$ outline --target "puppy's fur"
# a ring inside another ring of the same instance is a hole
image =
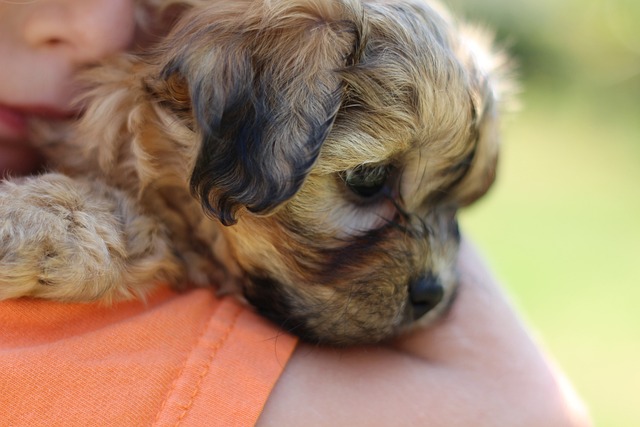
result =
[[[487,39],[458,26],[444,11],[420,0],[326,0],[200,1],[180,2],[185,12],[166,38],[147,54],[120,57],[90,72],[85,114],[70,138],[46,147],[59,172],[3,183],[0,188],[0,298],[31,296],[68,301],[113,300],[141,296],[156,282],[237,287],[261,312],[293,332],[311,341],[344,344],[381,341],[422,317],[427,322],[444,311],[456,289],[455,262],[459,240],[455,212],[484,194],[494,179],[498,145],[498,110],[502,59],[491,55]]]

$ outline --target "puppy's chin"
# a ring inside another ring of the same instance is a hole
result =
[[[416,310],[407,294],[404,290],[406,286],[395,287],[393,293],[389,294],[389,285],[384,288],[369,284],[366,292],[354,290],[358,287],[355,283],[346,296],[339,290],[321,285],[304,284],[304,288],[286,285],[265,276],[252,276],[244,290],[244,296],[259,312],[285,330],[298,336],[307,342],[335,346],[343,346],[378,343],[419,327],[427,327],[442,317],[450,308],[455,298],[457,287],[457,281],[445,284],[441,301],[425,313],[420,313],[416,319]]]
[[[251,277],[251,284],[246,288],[244,294],[248,301],[256,307],[260,313],[271,320],[283,329],[298,336],[306,342],[326,345],[341,346],[376,343],[384,340],[395,334],[406,322],[404,314],[406,310],[405,302],[395,303],[390,301],[385,304],[379,304],[369,313],[362,313],[366,310],[358,301],[345,301],[343,297],[332,297],[332,290],[326,288],[312,295],[294,291],[288,286],[266,277]]]

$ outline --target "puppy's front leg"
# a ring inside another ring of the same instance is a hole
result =
[[[134,201],[123,192],[98,181],[84,181],[53,173],[35,177],[0,183],[0,299],[29,296],[66,301],[109,301],[141,296],[155,283],[164,280],[175,281],[183,274],[181,265],[172,252],[162,224],[154,217],[142,214]]]

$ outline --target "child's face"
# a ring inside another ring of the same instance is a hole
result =
[[[76,93],[71,79],[78,68],[116,51],[124,49],[132,42],[134,31],[134,0],[0,0],[0,104],[0,176],[3,171],[28,172],[28,161],[35,161],[26,139],[26,122],[30,116],[39,116],[52,119],[71,114],[70,103]]]

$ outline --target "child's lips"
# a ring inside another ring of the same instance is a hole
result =
[[[0,127],[6,128],[14,137],[24,137],[27,132],[27,115],[19,110],[1,105],[0,106]]]
[[[74,113],[60,110],[46,106],[9,106],[0,104],[0,128],[5,128],[15,137],[26,137],[28,130],[28,123],[30,118],[38,118],[48,120],[64,120],[73,117]]]

